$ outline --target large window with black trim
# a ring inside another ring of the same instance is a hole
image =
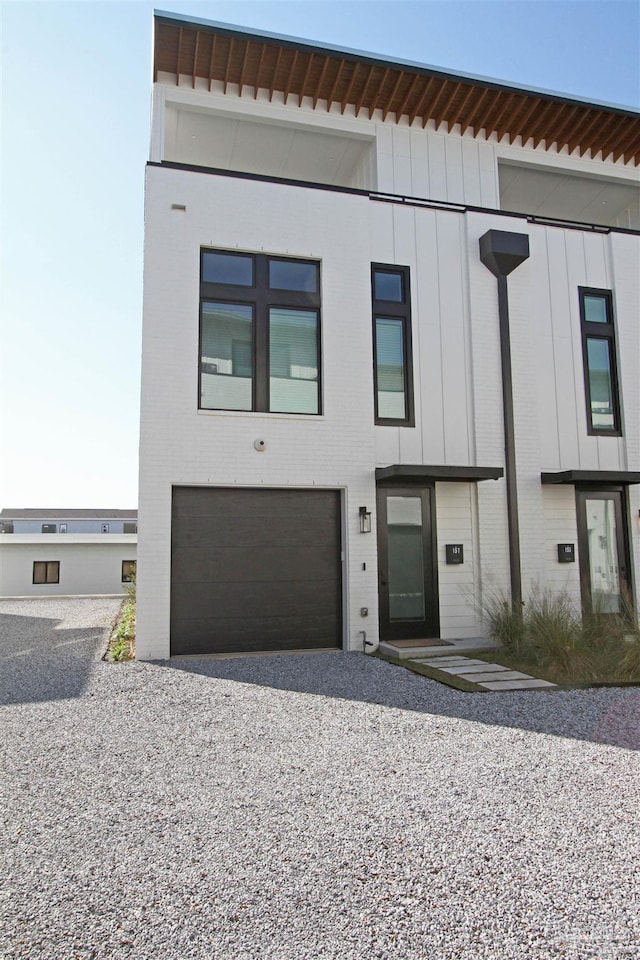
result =
[[[409,267],[373,263],[372,271],[375,420],[377,424],[413,426],[414,421]]]
[[[621,435],[621,424],[619,389],[617,371],[612,293],[608,290],[579,287],[583,361],[587,415],[587,430],[590,435]]]
[[[203,249],[201,253],[199,408],[207,410],[229,410],[303,414],[321,414],[320,327],[320,264],[316,261],[230,251]]]

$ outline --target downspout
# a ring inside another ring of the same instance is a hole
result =
[[[512,606],[519,611],[522,605],[522,586],[520,553],[514,416],[507,276],[529,257],[529,235],[489,229],[479,240],[481,262],[497,277],[502,381],[505,463],[511,592]]]

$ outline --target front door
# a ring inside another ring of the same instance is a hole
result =
[[[582,598],[584,609],[605,614],[624,613],[624,600],[632,600],[628,572],[628,560],[629,552],[622,490],[593,490],[583,489],[576,491],[578,518],[578,537]]]
[[[434,488],[391,488],[378,488],[378,536],[380,634],[382,641],[407,640],[438,637],[439,629],[434,518]]]

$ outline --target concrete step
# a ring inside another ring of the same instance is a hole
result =
[[[470,638],[464,639],[447,641],[441,645],[433,645],[434,641],[430,639],[428,645],[416,640],[414,646],[406,647],[398,647],[391,642],[381,641],[379,645],[379,652],[383,655],[401,659],[412,659],[436,657],[454,657],[458,655],[467,655],[468,653],[490,651],[498,648],[499,644],[494,641],[484,638]]]

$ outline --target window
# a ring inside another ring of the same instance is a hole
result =
[[[13,522],[7,521],[9,522],[0,522],[0,533],[9,534],[14,534],[14,526]]]
[[[66,534],[67,532],[67,523],[60,523],[59,529],[59,533],[62,534]]]
[[[57,529],[55,523],[46,523],[41,525],[41,532],[44,534],[55,534]]]
[[[123,583],[129,583],[135,581],[136,561],[126,560],[122,562],[122,569],[121,578]]]
[[[383,425],[414,426],[410,303],[409,268],[373,263],[372,268],[375,422]]]
[[[129,522],[125,521],[123,524],[123,534],[137,534],[137,522]]]
[[[314,261],[224,251],[201,250],[199,409],[307,414],[320,414],[320,264]]]
[[[590,435],[621,435],[621,424],[613,318],[612,291],[579,287],[583,358],[587,412],[587,430]]]
[[[34,561],[33,566],[33,584],[55,584],[59,583],[60,561]]]

